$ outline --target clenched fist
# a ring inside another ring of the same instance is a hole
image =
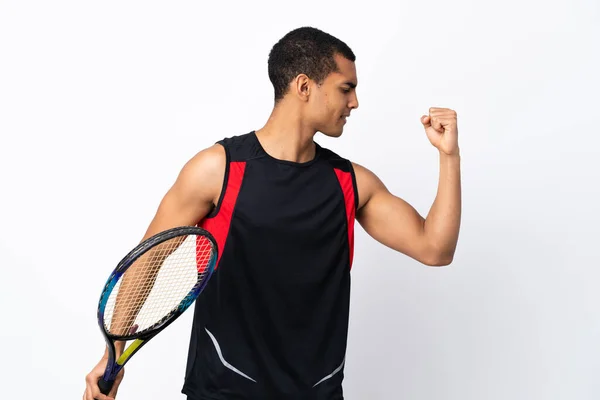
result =
[[[425,129],[428,138],[432,145],[436,147],[441,152],[448,155],[459,155],[457,119],[457,113],[453,110],[445,108],[432,108],[429,109],[429,115],[422,115],[421,121]]]

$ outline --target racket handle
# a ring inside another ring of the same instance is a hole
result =
[[[101,393],[105,395],[108,395],[114,384],[114,381],[106,381],[102,378],[100,378],[100,380],[98,382],[98,386],[100,390]]]

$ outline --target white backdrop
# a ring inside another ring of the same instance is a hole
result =
[[[353,114],[341,139],[317,138],[319,143],[375,171],[390,189],[426,214],[436,194],[438,156],[427,140],[418,118],[434,105],[458,111],[463,178],[463,220],[457,254],[451,267],[428,268],[375,242],[357,225],[349,341],[344,388],[347,399],[430,399],[467,400],[596,399],[600,398],[598,255],[600,156],[598,136],[600,5],[597,0],[479,2],[470,0],[401,2],[242,2],[231,4],[121,0],[96,3],[76,1],[0,1],[0,242],[2,277],[0,281],[3,399],[80,399],[85,376],[103,353],[103,341],[96,322],[96,305],[104,280],[123,255],[140,240],[162,197],[188,158],[220,139],[261,127],[271,111],[272,93],[266,66],[269,48],[287,31],[303,25],[316,26],[346,41],[357,55],[359,109]],[[184,399],[181,393],[191,322],[191,311],[146,346],[129,364],[118,399]]]

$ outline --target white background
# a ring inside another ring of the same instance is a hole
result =
[[[262,127],[272,108],[272,89],[266,72],[269,48],[289,30],[305,25],[316,26],[346,41],[357,55],[359,109],[351,116],[341,139],[327,139],[318,134],[317,142],[375,171],[390,189],[426,215],[437,191],[438,153],[428,142],[418,119],[433,105],[458,111],[463,179],[463,219],[458,249],[451,267],[428,268],[375,242],[357,225],[349,340],[344,388],[347,399],[487,399],[596,399],[600,398],[599,234],[600,174],[598,141],[600,5],[597,0],[480,2],[475,0],[387,2],[250,2],[228,3],[132,1],[1,1],[0,6],[0,267],[2,399],[78,399],[84,391],[84,377],[104,352],[95,312],[101,288],[113,267],[141,238],[162,197],[187,159],[219,139]],[[147,346],[131,360],[118,399],[180,399],[191,321],[190,311]]]

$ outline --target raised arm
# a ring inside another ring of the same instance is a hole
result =
[[[406,255],[426,265],[435,266],[449,265],[453,259],[458,240],[461,216],[461,199],[460,156],[457,138],[457,117],[454,111],[446,109],[432,108],[429,116],[423,116],[421,120],[430,141],[439,151],[440,170],[437,195],[425,219],[407,202],[391,193],[376,175],[361,165],[354,164],[360,203],[356,218],[368,234],[381,243]]]

